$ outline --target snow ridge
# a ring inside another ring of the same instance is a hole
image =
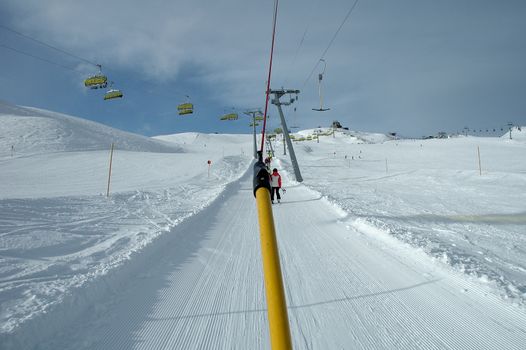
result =
[[[0,159],[5,157],[58,152],[109,150],[111,142],[115,143],[120,150],[147,152],[182,152],[181,148],[169,143],[122,131],[91,121],[63,114],[36,108],[15,106],[0,101],[0,132],[2,136],[0,140]]]

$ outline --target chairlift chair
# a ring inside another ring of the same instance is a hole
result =
[[[193,104],[191,103],[184,103],[177,106],[178,114],[181,115],[185,115],[192,114],[193,112]]]
[[[225,113],[222,117],[221,115],[220,120],[224,121],[227,120],[237,120],[239,117],[237,113],[236,112],[232,112],[230,113]],[[236,108],[232,107],[232,110],[235,111],[235,109]]]
[[[236,113],[229,113],[224,115],[219,119],[222,120],[237,120],[238,118],[238,114]]]
[[[109,89],[104,96],[104,100],[114,99],[117,98],[121,98],[123,97],[123,93],[120,90],[116,89]]]
[[[91,89],[106,88],[107,86],[107,77],[102,75],[94,75],[96,76],[91,76],[87,78],[84,82],[85,86],[90,88]]]
[[[99,69],[99,73],[95,75],[88,77],[84,82],[85,87],[89,87],[91,89],[106,88],[107,86],[107,80],[108,80],[106,76],[102,74],[101,65],[97,65]]]
[[[111,87],[113,86],[113,82],[111,82],[110,86],[110,90],[108,90],[104,96],[104,100],[108,100],[118,98],[122,98],[123,96],[123,92],[117,89],[112,89]]]
[[[185,94],[186,100],[187,101],[183,103],[178,105],[177,108],[179,116],[180,115],[185,115],[192,114],[193,112],[193,108],[194,108],[193,104],[189,102],[190,96],[186,95]]]

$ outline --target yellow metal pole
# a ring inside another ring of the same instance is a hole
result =
[[[277,241],[270,199],[270,194],[268,188],[264,187],[256,188],[255,192],[259,222],[265,285],[271,343],[272,350],[285,349],[292,349],[292,344],[288,319],[286,302],[280,265]]]

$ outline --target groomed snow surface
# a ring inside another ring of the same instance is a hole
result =
[[[252,136],[188,133],[148,138],[119,131],[96,123],[56,113],[0,103],[0,349],[270,349],[256,208],[252,190]],[[501,138],[460,137],[436,140],[392,140],[382,135],[346,131],[294,144],[304,181],[298,184],[280,139],[273,143],[276,154],[272,165],[281,171],[285,189],[281,203],[273,206],[294,349],[523,349],[526,342],[526,213],[523,200],[526,192],[526,132],[517,128]],[[107,191],[110,145],[115,143],[109,198]],[[301,131],[306,137],[316,130]]]

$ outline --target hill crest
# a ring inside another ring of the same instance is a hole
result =
[[[37,108],[17,106],[0,101],[0,153],[0,157],[8,156],[13,152],[18,155],[38,154],[45,153],[81,151],[108,150],[112,142],[121,150],[145,152],[173,153],[182,152],[182,148],[171,143],[120,130],[92,121],[73,116]]]

